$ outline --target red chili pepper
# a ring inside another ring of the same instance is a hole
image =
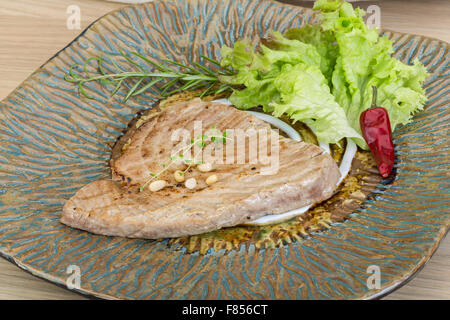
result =
[[[371,108],[364,111],[360,117],[360,123],[363,136],[369,147],[373,156],[374,156],[379,171],[383,177],[387,177],[392,170],[394,163],[395,156],[394,153],[394,146],[392,140],[392,133],[388,113],[386,109],[381,107],[376,107],[377,90],[375,86],[373,88],[373,99]]]

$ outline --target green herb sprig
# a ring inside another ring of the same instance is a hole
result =
[[[130,52],[131,57],[121,50],[119,50],[121,57],[139,70],[123,72],[121,68],[115,63],[113,59],[110,59],[117,72],[106,72],[104,62],[103,56],[99,57],[91,57],[85,60],[83,64],[75,64],[70,67],[68,74],[65,75],[64,79],[69,82],[76,84],[81,94],[90,99],[94,98],[86,92],[85,85],[86,83],[99,81],[102,85],[115,85],[111,95],[114,96],[124,84],[129,82],[130,86],[123,100],[125,101],[134,96],[138,95],[159,84],[160,93],[161,97],[166,97],[181,91],[191,91],[203,88],[199,96],[216,95],[223,93],[232,89],[230,85],[221,83],[219,77],[222,76],[230,76],[235,73],[230,69],[221,67],[219,62],[204,55],[199,55],[205,60],[216,67],[217,69],[213,70],[197,62],[195,62],[190,66],[171,60],[163,59],[158,63],[139,53],[134,51]],[[88,69],[89,64],[94,61],[97,61],[97,74],[91,74]],[[150,67],[148,70],[132,59],[134,58],[143,61]],[[83,74],[76,73],[74,69],[81,69]]]
[[[201,135],[195,139],[191,139],[190,144],[179,149],[172,153],[168,160],[161,164],[162,169],[158,172],[149,174],[150,178],[139,188],[140,192],[143,192],[144,188],[148,185],[154,180],[158,180],[160,178],[161,174],[168,170],[176,161],[182,160],[188,165],[186,169],[181,172],[182,176],[191,168],[194,163],[198,165],[204,163],[201,161],[196,161],[197,156],[202,152],[203,148],[206,148],[207,142],[216,143],[224,143],[231,138],[227,138],[227,132],[220,132],[214,125],[210,128],[215,133],[209,136],[205,134]],[[184,153],[190,151],[195,145],[201,149],[194,155],[193,159],[184,159]]]

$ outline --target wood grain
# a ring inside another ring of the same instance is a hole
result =
[[[125,6],[122,4],[102,1],[84,0],[42,0],[38,1],[26,0],[0,0],[0,99],[4,98],[30,74],[54,54],[66,45],[94,20],[112,10]],[[382,27],[400,31],[425,35],[442,39],[450,42],[450,1],[394,1],[375,1],[358,3],[364,8],[369,4],[375,3],[381,7],[381,19]],[[450,237],[447,237],[431,260],[416,278],[400,289],[389,295],[386,299],[450,299]],[[32,276],[4,259],[0,259],[0,299],[84,299],[84,297]],[[81,10],[81,30],[70,30],[66,27],[67,11],[68,5],[78,5]],[[288,0],[286,2],[310,7],[313,2]]]

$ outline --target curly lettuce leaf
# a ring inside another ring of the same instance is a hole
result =
[[[322,28],[318,25],[311,25],[307,24],[301,28],[294,28],[287,31],[285,35],[287,38],[301,41],[301,42],[313,45],[317,50],[321,57],[321,61],[320,68],[322,72],[327,79],[327,81],[331,81],[331,78],[334,68],[338,54],[338,48],[335,39],[334,35],[330,32],[326,31],[322,31]]]
[[[320,25],[323,32],[332,32],[336,41],[338,53],[331,79],[332,92],[340,106],[344,109],[351,126],[360,133],[361,131],[359,121],[360,114],[371,106],[372,96],[372,86],[376,86],[378,90],[378,98],[377,105],[385,108],[389,114],[392,130],[399,124],[408,123],[415,112],[423,108],[426,101],[425,93],[422,87],[422,83],[428,75],[424,66],[417,60],[411,65],[406,65],[391,56],[393,50],[391,41],[386,36],[380,37],[376,29],[369,29],[363,20],[364,11],[360,9],[355,9],[348,3],[340,1],[334,1],[318,0],[313,8],[321,11],[320,17],[321,21]],[[360,147],[367,149],[366,142],[356,141]]]
[[[231,67],[238,72],[233,76],[222,76],[221,81],[229,84],[246,86],[242,89],[234,90],[229,100],[240,109],[247,109],[258,105],[263,106],[265,112],[271,112],[278,117],[286,113],[294,121],[301,121],[309,125],[315,132],[319,140],[325,143],[336,143],[344,137],[357,138],[362,138],[349,124],[344,111],[336,102],[330,91],[327,80],[321,72],[321,56],[313,46],[297,40],[287,39],[275,31],[258,51],[251,47],[248,41],[238,42],[234,49],[223,47],[221,64],[225,67]],[[265,65],[261,69],[259,65]]]
[[[273,115],[279,117],[286,113],[294,122],[299,121],[306,123],[315,133],[319,141],[327,143],[338,143],[343,137],[363,139],[349,124],[344,111],[335,100],[329,89],[326,79],[317,65],[308,65],[301,63],[294,66],[287,65],[283,68],[283,72],[274,80],[274,85],[280,95],[280,102],[274,102],[268,103],[273,110]]]

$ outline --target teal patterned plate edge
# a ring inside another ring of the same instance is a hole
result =
[[[167,58],[186,62],[197,61],[200,53],[217,58],[222,44],[232,45],[238,38],[249,38],[256,43],[272,29],[283,31],[315,20],[311,10],[270,1],[242,0],[209,1],[205,0],[156,1],[145,4],[129,6],[103,16],[35,72],[0,103],[0,254],[35,275],[61,285],[66,285],[68,266],[75,265],[81,269],[81,285],[77,292],[107,299],[362,299],[375,298],[385,294],[404,283],[426,263],[449,229],[449,171],[449,68],[448,43],[422,36],[383,31],[394,42],[395,56],[407,64],[418,58],[431,73],[425,84],[429,100],[424,110],[416,115],[410,124],[397,128],[394,134],[397,158],[395,180],[381,182],[368,200],[343,223],[334,223],[328,231],[314,233],[305,239],[273,248],[258,248],[252,244],[243,245],[237,250],[210,250],[204,254],[169,245],[167,240],[156,241],[100,236],[67,227],[59,223],[62,205],[82,186],[92,181],[110,176],[108,163],[113,145],[138,113],[152,108],[157,102],[157,89],[123,103],[124,89],[111,99],[108,92],[95,83],[86,85],[87,92],[95,97],[91,100],[81,97],[74,86],[63,80],[71,65],[94,55],[119,56],[118,48],[160,58]],[[381,273],[381,286],[376,290],[367,287],[368,267],[373,265],[379,266]],[[107,68],[111,61],[106,58]]]

